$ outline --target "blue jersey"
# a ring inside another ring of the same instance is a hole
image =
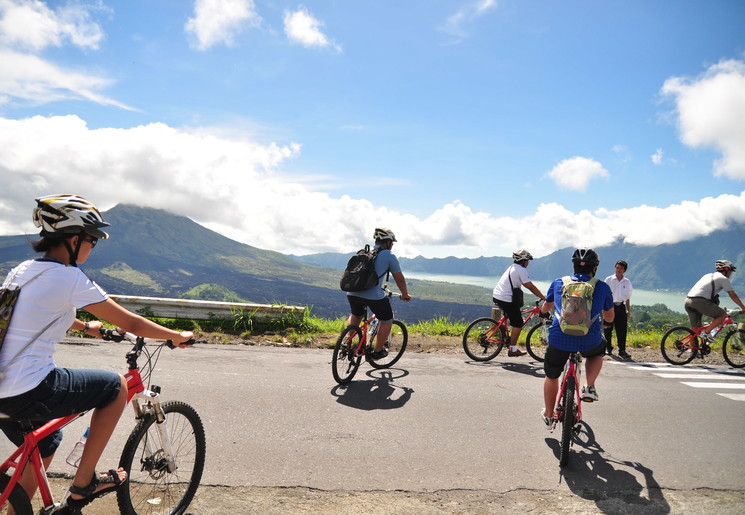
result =
[[[381,249],[378,244],[374,248],[379,250],[375,262],[375,269],[378,276],[378,283],[375,287],[359,292],[349,292],[346,294],[369,300],[380,300],[385,298],[385,294],[381,288],[386,280],[388,273],[401,273],[401,268],[398,259],[389,249]]]
[[[573,336],[563,333],[559,326],[559,319],[555,316],[549,331],[549,344],[558,349],[566,351],[586,351],[596,348],[602,341],[602,318],[601,311],[613,309],[613,299],[611,290],[607,283],[598,281],[593,292],[591,313],[591,317],[595,319],[587,334],[583,336]],[[561,313],[561,290],[564,284],[561,277],[552,282],[546,294],[546,301],[555,303],[556,310]],[[571,278],[578,281],[589,281],[591,277],[584,274],[573,274]]]

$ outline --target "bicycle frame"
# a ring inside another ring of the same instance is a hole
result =
[[[561,420],[564,413],[564,407],[560,404],[566,389],[566,382],[569,377],[574,377],[575,387],[575,403],[577,407],[577,413],[575,425],[579,423],[582,419],[582,414],[580,388],[581,370],[580,366],[582,361],[581,353],[577,352],[572,352],[569,357],[563,373],[559,390],[555,405],[554,416],[555,420]]]
[[[696,351],[700,351],[703,345],[699,345],[700,335],[705,326],[702,326],[692,329],[693,333],[681,339],[681,344],[690,349]],[[734,331],[737,327],[737,325],[732,318],[731,313],[727,311],[727,316],[721,325],[716,330],[714,337],[715,338],[724,332]]]
[[[5,489],[0,496],[0,507],[6,503],[13,489],[19,481],[27,463],[32,466],[37,482],[42,502],[45,508],[53,507],[54,501],[38,447],[40,441],[54,432],[66,426],[88,412],[82,412],[51,420],[35,430],[31,431],[24,436],[24,442],[0,466],[0,473],[6,474],[9,469],[15,469]],[[147,414],[152,413],[158,418],[158,423],[166,419],[160,407],[159,386],[153,385],[152,390],[146,389],[136,362],[140,350],[149,340],[126,333],[127,339],[136,338],[135,348],[127,353],[127,360],[130,368],[125,375],[128,389],[127,403],[131,402],[134,397],[138,401],[133,403],[135,417],[138,421]],[[174,472],[178,468],[173,458],[174,455],[166,425],[160,423],[156,425],[161,437],[166,446],[167,461],[169,472]]]
[[[510,344],[510,334],[507,315],[503,314],[501,318],[497,322],[485,335],[489,339],[497,343]],[[540,313],[540,301],[536,301],[535,305],[521,310],[521,316],[525,317],[524,320],[524,327],[532,318]],[[498,338],[501,333],[500,329],[504,330],[504,334],[506,335],[506,342]]]

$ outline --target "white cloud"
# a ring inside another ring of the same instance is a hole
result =
[[[185,25],[185,30],[196,38],[194,46],[200,50],[205,50],[222,43],[227,46],[232,46],[235,37],[246,25],[257,26],[261,24],[261,18],[256,11],[253,0],[196,0],[194,7],[194,17],[189,19]]]
[[[65,41],[82,48],[97,49],[104,35],[100,26],[91,19],[90,10],[106,10],[100,6],[88,6],[72,2],[52,10],[44,3],[37,0],[0,0],[0,43],[12,48],[30,50],[36,52],[50,46],[62,46]]]
[[[450,16],[449,16],[440,30],[456,37],[461,38],[467,37],[466,25],[472,23],[477,19],[493,10],[497,7],[497,0],[477,0],[464,5]]]
[[[745,62],[738,60],[723,60],[709,67],[703,74],[693,79],[676,77],[667,80],[661,90],[663,94],[675,100],[681,139],[685,144],[695,148],[700,147],[714,148],[723,156],[713,164],[715,175],[738,179],[745,179],[745,93]]]
[[[608,177],[610,174],[600,163],[592,159],[578,156],[561,161],[547,174],[560,188],[575,191],[586,191],[590,181],[598,177]]]
[[[664,157],[664,153],[663,149],[660,148],[659,147],[651,157],[652,162],[656,165],[660,165],[662,162]]]
[[[324,48],[329,47],[333,48],[339,52],[342,50],[340,46],[334,43],[320,30],[324,24],[308,12],[306,8],[302,7],[297,10],[292,12],[286,11],[284,17],[284,31],[290,41],[298,43],[305,47],[319,47]]]
[[[36,117],[20,120],[0,119],[0,234],[35,234],[29,216],[35,196],[54,193],[80,193],[105,210],[121,202],[149,206],[186,216],[228,237],[261,248],[296,254],[330,251],[350,252],[369,241],[375,226],[391,226],[400,241],[397,253],[403,256],[447,257],[507,256],[516,248],[527,248],[536,256],[581,243],[600,247],[623,237],[629,244],[650,245],[676,242],[728,227],[731,223],[745,223],[745,192],[660,208],[644,206],[614,211],[605,210],[572,212],[555,203],[541,204],[532,216],[496,218],[485,212],[476,212],[461,202],[448,203],[424,218],[376,205],[371,200],[346,196],[334,197],[280,172],[284,162],[299,157],[300,147],[296,144],[260,144],[246,138],[228,138],[223,131],[172,128],[160,122],[126,129],[91,129],[77,115],[59,117]]]
[[[0,92],[5,96],[7,101],[13,98],[39,104],[68,99],[83,99],[103,105],[110,105],[131,110],[132,108],[97,92],[108,87],[112,82],[108,79],[65,70],[37,56],[9,51],[0,50]],[[0,105],[5,103],[0,96]]]

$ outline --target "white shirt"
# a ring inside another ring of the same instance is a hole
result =
[[[723,290],[726,292],[734,291],[730,280],[720,272],[717,272],[706,274],[691,288],[687,295],[689,297],[702,297],[709,299]],[[712,280],[714,286],[714,290],[712,293]]]
[[[632,284],[628,278],[625,276],[619,281],[614,273],[605,279],[605,281],[611,288],[614,303],[624,303],[628,300],[630,300],[633,290]]]
[[[512,264],[503,274],[495,287],[493,291],[493,297],[504,302],[512,302],[512,288],[517,288],[530,281],[530,278],[527,269],[521,265],[517,264]],[[510,278],[512,282],[510,286]]]
[[[79,269],[51,261],[28,260],[15,267],[9,275],[17,271],[13,281],[22,288],[14,309],[0,356],[0,372],[4,374],[0,379],[0,398],[15,396],[33,389],[55,368],[54,355],[56,343],[62,340],[75,320],[76,310],[108,299],[107,294],[102,290]],[[28,342],[32,339],[50,322],[55,322],[27,347]],[[41,271],[45,272],[25,286],[26,282]]]

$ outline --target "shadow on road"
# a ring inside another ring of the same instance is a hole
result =
[[[638,462],[618,460],[607,454],[597,442],[593,431],[587,422],[581,421],[581,431],[575,436],[567,466],[560,469],[560,482],[562,477],[572,492],[581,497],[594,502],[602,513],[644,513],[665,514],[671,512],[670,506],[662,493],[660,486],[654,478],[652,471]],[[546,442],[555,454],[558,463],[560,452],[560,440],[546,437]]]
[[[523,361],[504,362],[498,361],[491,361],[483,362],[468,360],[464,362],[468,365],[487,367],[498,367],[506,370],[531,376],[544,378],[543,363],[534,360],[527,363]]]
[[[369,370],[366,375],[371,379],[353,381],[345,385],[338,385],[331,389],[331,393],[339,403],[352,408],[364,410],[383,410],[400,408],[408,402],[414,390],[408,387],[395,385],[393,379],[399,379],[408,375],[408,371],[393,368],[381,370]]]

